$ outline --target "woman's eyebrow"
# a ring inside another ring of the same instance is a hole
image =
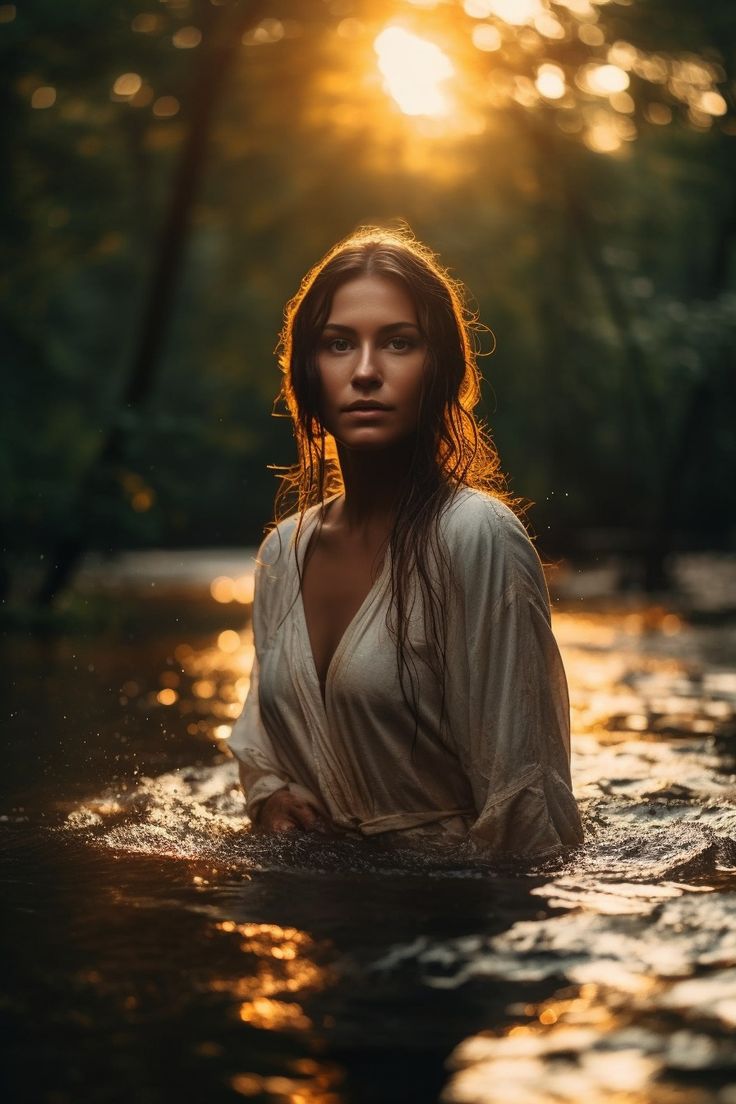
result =
[[[379,328],[378,333],[383,334],[406,328],[410,328],[419,331],[419,327],[414,323],[407,321],[401,321],[399,322],[391,323]],[[355,334],[357,331],[352,327],[338,323],[328,322],[324,325],[324,330],[333,330],[346,333]]]

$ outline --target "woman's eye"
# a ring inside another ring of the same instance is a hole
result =
[[[351,351],[354,346],[350,339],[338,337],[333,338],[326,338],[324,342],[324,348],[330,352],[337,354],[341,354]],[[400,353],[408,352],[414,347],[415,343],[409,338],[400,336],[396,336],[389,339],[386,344],[386,348],[393,352]]]

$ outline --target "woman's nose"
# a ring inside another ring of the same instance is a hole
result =
[[[377,357],[376,350],[368,343],[360,345],[359,354],[355,362],[353,373],[353,379],[356,382],[367,383],[374,383],[380,379],[380,374],[377,361]]]

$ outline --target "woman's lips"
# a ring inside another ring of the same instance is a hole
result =
[[[359,400],[342,409],[344,413],[367,412],[384,412],[391,409],[388,405],[378,402],[374,402],[363,400]]]
[[[390,408],[386,407],[354,407],[347,408],[342,412],[352,418],[357,418],[361,420],[370,420],[388,413]]]

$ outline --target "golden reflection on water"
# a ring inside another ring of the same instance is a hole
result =
[[[307,933],[295,928],[284,928],[274,924],[238,923],[232,921],[221,921],[215,925],[217,931],[241,936],[240,951],[248,958],[247,971],[234,978],[215,978],[210,983],[211,991],[227,993],[240,1002],[238,1012],[240,1020],[260,1029],[302,1031],[313,1027],[312,1021],[297,1001],[277,999],[284,994],[314,993],[328,987],[334,980],[332,972],[316,962],[314,956],[323,953],[324,946],[315,942]]]
[[[719,1104],[732,1096],[701,1088],[666,1081],[674,1072],[723,1067],[724,1059],[732,1059],[732,1044],[728,1035],[713,1038],[699,1034],[695,1028],[666,1029],[658,1016],[648,1021],[643,1013],[685,1007],[715,1008],[714,1016],[727,1026],[735,1021],[728,1007],[736,982],[731,971],[721,971],[707,978],[671,982],[641,971],[627,970],[622,963],[599,961],[587,963],[597,980],[563,988],[552,997],[537,1004],[511,1005],[508,1012],[527,1019],[500,1032],[484,1031],[465,1039],[453,1052],[447,1065],[453,1074],[440,1099],[445,1104],[559,1104],[583,1101],[587,1104],[649,1104],[653,1100],[697,1104]]]
[[[531,1004],[517,1010],[530,1018],[528,1023],[516,1024],[500,1035],[482,1032],[463,1041],[454,1051],[447,1065],[455,1071],[441,1098],[444,1104],[544,1104],[584,1101],[589,1104],[645,1104],[653,1078],[663,1069],[662,1059],[645,1051],[646,1030],[638,1033],[625,1014],[607,1003],[599,985],[587,983],[575,989],[567,988],[561,995],[536,1005]],[[656,983],[642,977],[642,992]]]
[[[615,743],[633,734],[646,734],[649,738],[709,735],[733,719],[735,702],[727,671],[703,671],[693,644],[692,629],[681,616],[658,604],[632,610],[610,610],[585,613],[569,612],[555,613],[553,623],[567,671],[570,688],[573,733],[593,736],[602,743]]]
[[[300,1005],[296,1003],[284,1002],[262,997],[256,997],[251,1001],[243,1003],[240,1008],[240,1019],[260,1029],[273,1030],[304,1030],[313,1027],[312,1022],[304,1013]]]
[[[147,695],[148,704],[168,708],[175,707],[181,716],[195,715],[186,728],[187,734],[223,742],[230,738],[232,723],[240,714],[250,683],[250,673],[254,657],[253,636],[249,626],[240,631],[228,629],[220,631],[212,645],[197,650],[187,643],[180,643],[174,650],[174,658],[179,667],[178,671],[167,669],[159,674],[160,688]],[[123,689],[127,700],[138,696],[142,690],[137,684],[127,683]]]
[[[343,1104],[344,1097],[334,1090],[342,1078],[339,1069],[326,1063],[319,1063],[310,1059],[304,1059],[293,1064],[300,1077],[273,1076],[262,1076],[252,1073],[238,1074],[231,1078],[230,1085],[234,1091],[245,1097],[268,1094],[277,1098],[281,1104]]]
[[[230,995],[238,1002],[237,1015],[242,1023],[259,1030],[301,1033],[316,1026],[295,999],[280,999],[285,995],[309,994],[322,990],[335,981],[332,972],[317,962],[314,957],[329,949],[327,944],[319,944],[307,933],[296,928],[264,923],[239,923],[226,919],[214,925],[217,932],[240,937],[240,950],[245,957],[242,974],[233,978],[215,978],[208,984],[212,991]],[[343,1098],[336,1090],[342,1078],[342,1072],[338,1066],[308,1058],[300,1058],[289,1063],[290,1072],[296,1076],[268,1076],[250,1072],[237,1073],[230,1081],[231,1089],[243,1096],[272,1096],[287,1104],[342,1104]],[[322,1026],[331,1026],[323,1017]]]

